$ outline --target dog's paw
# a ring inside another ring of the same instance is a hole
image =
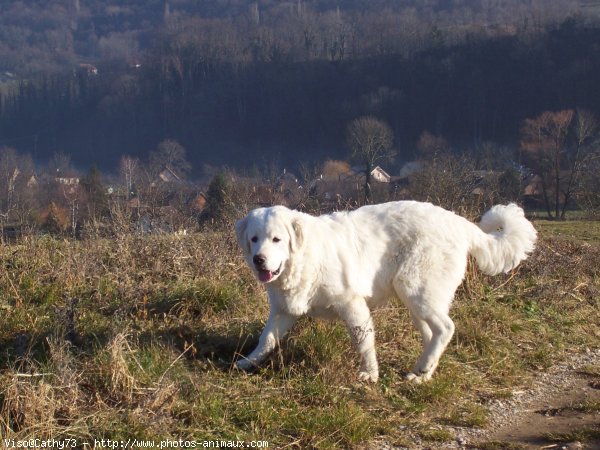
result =
[[[361,371],[359,374],[359,380],[363,382],[372,383],[376,383],[378,380],[378,372],[371,372]]]
[[[409,373],[405,375],[405,379],[410,382],[416,384],[420,384],[422,383],[430,380],[432,376],[431,372],[416,374],[413,372],[409,372]]]

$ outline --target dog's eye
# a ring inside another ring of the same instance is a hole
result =
[[[255,243],[258,241],[258,237],[256,236],[255,236],[251,238],[251,240],[254,244]]]
[[[277,243],[281,241],[281,239],[277,237],[274,237],[273,240],[274,243]]]

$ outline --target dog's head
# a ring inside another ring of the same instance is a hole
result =
[[[302,246],[303,240],[301,221],[298,213],[282,206],[269,207],[252,210],[245,218],[238,221],[235,226],[237,239],[245,254],[247,263],[253,270],[260,281],[266,283],[276,280],[286,269],[292,255]]]

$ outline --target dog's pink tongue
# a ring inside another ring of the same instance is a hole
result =
[[[258,277],[261,282],[267,282],[271,280],[273,276],[272,272],[270,271],[258,271]]]

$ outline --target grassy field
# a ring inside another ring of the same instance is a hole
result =
[[[363,448],[382,437],[391,444],[411,446],[411,434],[435,444],[452,438],[449,426],[485,427],[489,401],[508,397],[529,379],[571,353],[598,346],[600,339],[600,222],[537,222],[541,237],[536,254],[510,274],[493,277],[482,276],[471,265],[451,312],[458,329],[431,383],[415,386],[402,379],[419,353],[419,339],[403,306],[394,304],[375,314],[381,377],[374,387],[357,382],[357,361],[343,325],[304,319],[296,326],[280,349],[257,374],[245,374],[232,369],[232,361],[255,345],[269,310],[264,292],[245,267],[233,235],[204,234],[68,241],[42,237],[0,247],[0,435],[5,439],[75,438],[82,442],[98,439],[268,440],[271,448]]]

